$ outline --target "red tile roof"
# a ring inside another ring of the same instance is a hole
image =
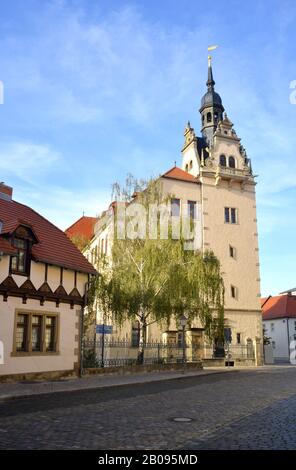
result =
[[[285,318],[289,317],[296,318],[296,295],[281,295],[275,296],[269,298],[265,298],[261,299],[261,305],[263,305],[262,311],[263,313],[263,320],[268,320],[272,319]]]
[[[174,167],[172,168],[161,176],[161,177],[165,178],[169,178],[179,180],[188,182],[197,183],[198,181],[198,179],[187,172],[178,167]]]
[[[11,243],[2,237],[0,235],[0,253],[9,254],[9,255],[12,254],[16,253],[17,250],[11,245]]]
[[[0,234],[0,250],[9,254],[9,243],[5,237],[7,233],[11,232],[16,225],[16,220],[21,224],[28,224],[36,235],[38,242],[32,246],[32,256],[34,260],[48,263],[54,265],[63,267],[81,272],[92,274],[97,274],[95,269],[69,239],[65,233],[29,207],[14,201],[9,201],[0,199],[0,220],[3,224],[3,228]]]
[[[97,218],[93,217],[82,216],[82,217],[75,222],[68,228],[64,231],[70,239],[73,236],[78,236],[76,235],[82,236],[89,240],[93,237],[94,233],[94,226],[97,221]]]

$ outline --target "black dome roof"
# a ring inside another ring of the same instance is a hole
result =
[[[219,94],[217,93],[212,89],[213,90],[208,90],[204,96],[202,98],[201,103],[201,107],[202,109],[209,106],[217,106],[224,109],[222,104],[222,100]]]

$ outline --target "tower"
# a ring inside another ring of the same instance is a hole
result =
[[[197,178],[196,198],[201,203],[202,251],[212,250],[219,260],[221,264],[225,289],[225,319],[227,327],[231,329],[234,345],[247,345],[250,338],[262,341],[262,318],[260,306],[260,283],[258,239],[256,205],[256,182],[252,170],[251,163],[230,119],[224,111],[221,97],[215,90],[211,59],[208,59],[208,69],[207,90],[202,98],[200,110],[201,118],[201,136],[197,135],[189,122],[185,129],[184,137],[182,169]]]
[[[211,61],[211,55],[208,58],[208,78],[206,83],[207,87],[207,91],[202,98],[200,110],[201,116],[202,125],[201,130],[202,134],[208,145],[211,145],[213,140],[213,136],[219,122],[223,119],[223,115],[224,109],[220,95],[214,90],[215,82],[213,76]]]

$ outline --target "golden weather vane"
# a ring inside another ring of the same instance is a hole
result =
[[[208,51],[212,51],[218,48],[218,45],[212,45],[208,46]],[[208,63],[210,66],[212,57],[211,55],[208,55]]]

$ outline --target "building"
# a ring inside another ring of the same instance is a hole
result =
[[[97,218],[93,217],[88,217],[84,215],[73,224],[65,230],[66,235],[71,239],[79,243],[79,241],[82,245],[86,245],[90,241],[93,236],[95,223],[97,222]]]
[[[269,338],[273,348],[273,356],[275,361],[280,362],[290,362],[290,352],[296,347],[291,347],[291,342],[296,341],[296,295],[292,295],[296,290],[295,289],[288,291],[289,293],[276,296],[271,296],[262,299],[262,307],[263,325],[265,337]]]
[[[201,251],[212,250],[219,259],[221,263],[225,287],[225,315],[228,330],[231,334],[232,345],[242,347],[253,344],[257,352],[257,357],[262,357],[262,321],[260,303],[260,289],[259,256],[256,208],[256,184],[250,160],[230,120],[224,111],[221,97],[215,90],[211,61],[209,57],[208,69],[207,90],[202,99],[199,111],[201,116],[201,135],[197,136],[189,121],[185,129],[181,168],[175,167],[163,174],[160,178],[165,195],[174,194],[172,202],[180,213],[183,202],[191,206],[198,205],[201,209]],[[108,221],[111,217],[113,208],[112,204],[103,218],[96,223],[93,236],[85,253],[89,260],[95,265],[96,256],[101,253],[111,255],[112,237],[112,226]],[[175,325],[168,331],[162,331],[154,323],[148,332],[148,338],[157,340],[178,342],[178,332]],[[131,338],[136,335],[137,325],[128,325],[119,331],[114,328],[114,335]],[[187,333],[188,342],[203,341],[200,325],[196,324]]]
[[[71,374],[79,369],[81,318],[85,297],[85,289],[90,275],[96,275],[95,269],[62,231],[32,209],[12,199],[13,189],[1,183],[0,188],[0,381],[11,378],[50,377]]]

